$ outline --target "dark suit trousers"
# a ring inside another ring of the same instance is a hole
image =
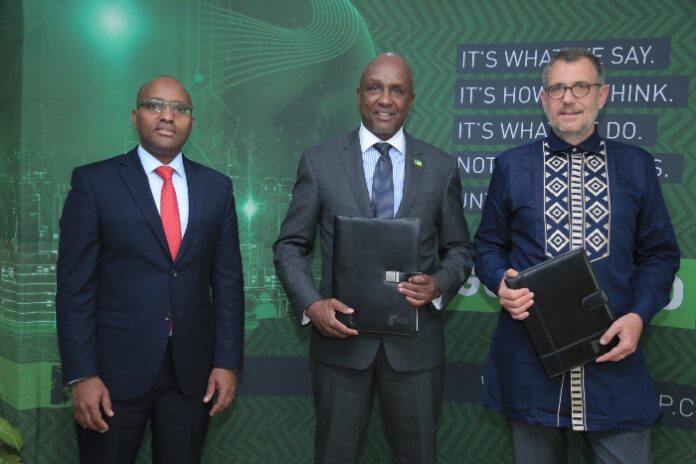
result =
[[[356,459],[369,417],[373,395],[376,390],[382,407],[382,416],[395,463],[435,463],[436,447],[436,425],[442,402],[442,367],[412,372],[397,372],[391,369],[382,345],[374,362],[364,371],[328,365],[317,362],[312,362],[314,396],[317,413],[317,423],[315,437],[315,462],[325,464],[354,463]]]
[[[183,394],[178,387],[172,357],[170,342],[155,386],[143,397],[131,400],[111,401],[115,416],[111,418],[103,415],[110,429],[103,434],[77,426],[78,444],[81,464],[126,464],[135,462],[147,423],[151,420],[152,438],[152,463],[157,464],[192,464],[199,463],[209,420],[209,404],[202,403],[202,396],[190,397]]]
[[[576,433],[565,429],[532,425],[517,421],[509,421],[511,426],[513,441],[513,447],[516,464],[530,464],[545,463],[564,464],[568,462],[568,447],[567,440],[570,433]],[[589,448],[592,455],[592,461],[596,464],[652,464],[651,451],[650,429],[646,429],[640,432],[580,432]]]

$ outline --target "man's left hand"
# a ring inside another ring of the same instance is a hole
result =
[[[614,336],[618,336],[620,341],[617,345],[608,352],[596,359],[596,362],[601,362],[612,361],[616,362],[624,360],[628,356],[635,352],[643,329],[643,322],[640,316],[635,313],[629,313],[618,318],[600,338],[600,344],[605,345],[611,341]]]
[[[431,301],[440,296],[440,289],[437,281],[432,276],[424,274],[419,274],[409,278],[408,282],[399,283],[399,291],[405,296],[408,303],[414,306],[419,307],[425,306],[431,303]]]
[[[236,374],[232,369],[218,368],[213,368],[209,377],[207,390],[203,402],[207,403],[211,401],[217,389],[217,398],[215,403],[209,413],[213,417],[228,407],[232,402],[236,395],[237,381]]]

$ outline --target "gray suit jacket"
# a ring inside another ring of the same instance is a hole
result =
[[[291,202],[274,248],[274,260],[277,273],[285,289],[297,320],[301,321],[304,310],[316,300],[331,297],[333,222],[335,215],[374,217],[366,185],[358,130],[305,150],[301,159]],[[460,180],[456,159],[429,145],[406,134],[405,176],[403,197],[396,218],[421,218],[423,231],[421,271],[433,276],[439,284],[445,307],[468,277],[472,267],[474,254],[463,212]],[[418,334],[406,336],[363,333],[343,340],[323,336],[313,329],[309,355],[315,360],[327,364],[357,369],[366,368],[374,359],[382,340],[390,364],[397,371],[414,371],[440,366],[444,360],[444,341],[441,313],[431,305],[421,309]],[[317,290],[309,259],[314,247],[317,231],[319,232],[322,263],[321,282]]]

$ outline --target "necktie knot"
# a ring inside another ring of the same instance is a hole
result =
[[[159,167],[155,169],[155,173],[159,175],[162,179],[166,181],[168,180],[172,180],[173,174],[175,172],[174,168],[173,168],[169,166],[159,166]]]
[[[389,152],[392,146],[392,145],[386,142],[379,142],[373,145],[376,150],[383,156],[389,156]]]

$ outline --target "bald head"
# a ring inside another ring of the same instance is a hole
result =
[[[162,75],[164,76],[159,76],[143,84],[138,91],[136,99],[136,106],[139,105],[148,93],[151,88],[157,84],[164,84],[168,87],[172,88],[176,88],[186,95],[187,98],[184,102],[190,105],[192,104],[191,96],[179,80],[171,76]]]
[[[169,76],[160,76],[144,84],[138,92],[135,109],[131,112],[131,120],[139,135],[140,144],[146,151],[164,164],[168,164],[180,153],[190,134],[194,121],[190,95],[178,80]]]
[[[358,103],[360,108],[362,123],[367,129],[382,140],[388,140],[400,130],[408,114],[411,105],[415,97],[413,90],[413,80],[410,68],[402,57],[393,53],[384,53],[379,55],[368,64],[361,76],[360,86],[357,90]]]
[[[366,77],[374,66],[380,66],[385,65],[397,70],[405,77],[409,84],[411,91],[413,91],[413,78],[411,70],[406,61],[399,55],[392,52],[386,52],[378,55],[367,64],[361,75],[360,86],[362,86]]]

